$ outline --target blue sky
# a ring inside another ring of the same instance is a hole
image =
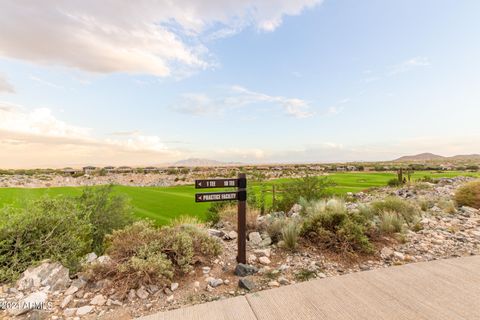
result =
[[[2,152],[0,166],[53,166],[95,164],[161,164],[192,157],[245,162],[317,162],[391,159],[408,153],[433,152],[445,155],[480,153],[480,40],[480,1],[356,1],[352,0],[228,1],[179,1],[177,6],[160,1],[153,4],[146,0],[120,5],[114,10],[94,2],[55,5],[53,0],[41,6],[33,2],[2,1],[0,13],[0,145]],[[36,18],[26,20],[27,12]]]

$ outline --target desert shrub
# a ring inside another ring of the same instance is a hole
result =
[[[298,242],[300,234],[301,229],[299,223],[295,220],[293,219],[286,223],[281,230],[281,234],[283,242],[283,246],[287,249],[292,251],[296,250],[298,246]]]
[[[212,202],[206,213],[206,222],[211,223],[209,224],[214,225],[220,222],[220,211],[224,210],[226,207],[234,205],[235,202],[231,201],[223,201],[219,202]]]
[[[91,251],[92,240],[91,235],[92,228],[89,222],[81,217],[78,206],[75,200],[70,198],[53,199],[49,198],[43,198],[28,204],[24,209],[3,208],[0,213],[0,282],[7,282],[15,279],[30,266],[45,259],[49,259],[60,262],[73,271],[78,270],[80,258]]]
[[[372,251],[372,246],[367,235],[366,222],[362,216],[358,214],[348,213],[343,202],[337,199],[333,199],[316,206],[321,210],[314,212],[308,212],[302,226],[301,233],[303,236],[317,243],[319,243],[329,249],[341,253],[348,253],[361,252],[368,253]]]
[[[398,233],[402,232],[403,228],[403,219],[396,214],[395,212],[383,211],[382,213],[381,211],[379,218],[378,229],[381,234],[389,234]]]
[[[480,180],[468,183],[458,189],[455,194],[455,200],[458,206],[467,206],[475,208],[480,210]]]
[[[308,201],[324,198],[330,195],[328,188],[335,185],[328,177],[306,176],[305,177],[289,181],[280,185],[280,188],[282,196],[280,200],[276,205],[278,210],[287,212],[294,204],[298,202],[301,197]]]
[[[200,220],[196,217],[184,215],[172,219],[169,225],[173,227],[189,226],[194,227],[198,227],[202,224]]]
[[[387,212],[394,213],[400,217],[406,222],[409,226],[419,214],[418,208],[414,205],[403,199],[396,197],[388,197],[382,201],[376,201],[371,204],[372,208],[376,214],[376,215],[380,216],[383,212]]]
[[[454,214],[456,211],[456,209],[454,201],[450,200],[447,200],[443,199],[438,202],[438,207],[448,214]]]
[[[104,247],[103,248],[105,235],[110,233],[114,230],[122,228],[133,221],[133,211],[128,199],[124,195],[118,194],[114,194],[112,191],[113,186],[101,186],[103,187],[88,188],[84,189],[83,193],[77,200],[78,205],[82,216],[90,222],[92,231],[92,250],[99,254],[103,253]]]
[[[295,278],[299,281],[307,281],[316,277],[317,276],[316,272],[305,268],[301,268],[298,272],[295,273]]]
[[[154,284],[159,285],[166,284],[177,273],[184,274],[191,271],[193,264],[203,258],[210,258],[221,253],[221,244],[217,239],[210,237],[206,231],[195,226],[190,225],[170,226],[159,228],[154,227],[152,223],[145,221],[139,221],[123,229],[115,231],[107,237],[107,251],[112,259],[112,263],[107,265],[94,265],[91,270],[92,276],[100,278],[105,277],[112,278],[125,292],[131,288],[137,288],[142,285]]]
[[[284,217],[272,217],[268,219],[266,226],[266,231],[274,243],[279,242],[282,238],[282,230],[286,224],[288,220]]]
[[[393,179],[390,179],[387,183],[388,186],[393,187],[397,187],[402,185],[403,183],[403,182],[396,178],[391,178]]]
[[[418,199],[418,204],[420,208],[422,211],[426,211],[431,208],[435,205],[435,202],[433,200],[423,197]]]

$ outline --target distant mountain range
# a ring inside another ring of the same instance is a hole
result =
[[[190,159],[181,160],[174,163],[173,165],[177,166],[194,167],[200,167],[217,166],[238,165],[242,163],[227,162],[223,162],[215,160],[208,159],[194,158],[188,158]]]
[[[458,155],[450,157],[446,157],[439,155],[438,155],[431,153],[421,153],[421,154],[405,156],[399,158],[393,161],[398,162],[410,162],[433,161],[437,160],[450,161],[462,161],[475,160],[480,161],[480,154],[462,155]]]

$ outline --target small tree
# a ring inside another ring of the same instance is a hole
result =
[[[308,201],[324,198],[330,195],[331,193],[328,189],[336,184],[327,177],[311,176],[307,175],[302,178],[294,179],[286,183],[281,184],[280,188],[282,196],[281,200],[276,205],[278,210],[287,211],[302,198]]]

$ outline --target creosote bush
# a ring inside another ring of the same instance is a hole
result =
[[[83,219],[75,202],[70,199],[54,199],[44,198],[30,203],[23,209],[5,208],[0,212],[0,283],[15,280],[25,270],[32,265],[45,259],[49,259],[60,262],[72,270],[78,270],[81,256],[91,251],[92,239],[92,227],[88,220]]]
[[[384,211],[380,213],[379,218],[378,229],[381,234],[390,234],[399,233],[403,231],[403,219],[396,214],[395,212]]]
[[[106,234],[123,227],[132,220],[132,212],[127,200],[123,196],[113,195],[111,187],[96,187],[94,188],[86,188],[80,197],[46,197],[33,201],[26,201],[21,208],[14,208],[6,207],[0,210],[0,283],[15,280],[28,267],[46,259],[60,262],[74,272],[79,269],[81,257],[90,252],[95,251],[99,254],[103,254],[103,242]]]
[[[112,263],[105,265],[94,265],[91,271],[94,278],[108,277],[120,285],[124,293],[129,289],[138,287],[142,285],[154,284],[159,285],[165,284],[173,278],[175,274],[184,274],[192,270],[193,265],[198,261],[216,256],[221,253],[221,244],[217,239],[210,237],[206,231],[190,223],[157,228],[147,221],[139,221],[121,230],[115,231],[107,237],[107,252],[112,259]]]
[[[480,210],[480,180],[468,183],[457,190],[455,194],[455,200],[458,206],[467,206],[475,208]]]
[[[298,202],[300,198],[302,198],[308,201],[321,199],[327,197],[331,193],[328,189],[336,184],[327,177],[307,176],[289,181],[280,185],[281,194],[282,196],[275,209],[286,212],[291,209],[294,204]]]
[[[342,200],[334,199],[327,201],[320,200],[320,203],[312,204],[306,207],[306,215],[302,227],[301,234],[315,243],[318,243],[331,250],[340,253],[353,253],[357,252],[368,253],[372,252],[373,248],[367,235],[367,229],[368,223],[362,215],[347,212],[346,207]]]

